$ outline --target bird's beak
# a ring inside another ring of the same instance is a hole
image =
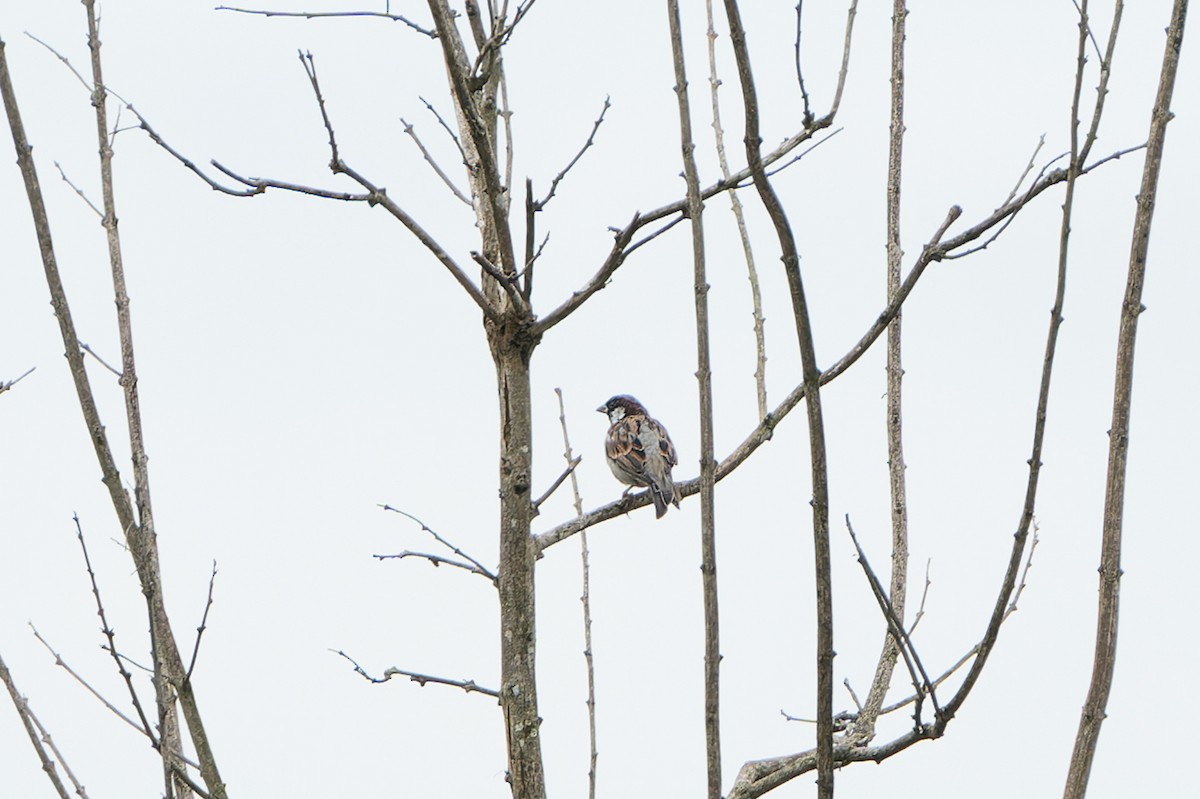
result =
[[[597,412],[603,413],[607,414],[607,406],[605,405],[601,405],[601,406],[597,408]]]

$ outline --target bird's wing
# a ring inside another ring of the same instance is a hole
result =
[[[665,428],[656,420],[649,418],[642,424],[652,430],[657,441],[659,450],[669,467],[675,466],[678,462],[675,448]]]
[[[607,457],[621,466],[624,471],[634,476],[644,476],[646,471],[646,454],[640,434],[640,425],[637,417],[626,417],[616,423],[611,427],[605,443]]]

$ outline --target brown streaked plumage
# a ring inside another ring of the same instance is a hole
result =
[[[649,488],[656,510],[656,517],[660,518],[666,513],[669,502],[679,508],[679,497],[674,486],[671,469],[678,461],[673,443],[663,425],[649,415],[644,407],[634,398],[628,395],[616,395],[597,409],[609,418],[611,425],[605,441],[605,447],[608,464],[615,477],[625,485]]]

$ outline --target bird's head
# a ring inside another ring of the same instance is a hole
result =
[[[636,399],[628,395],[615,395],[598,408],[598,412],[606,414],[610,422],[614,424],[627,416],[636,415],[646,415],[646,410]]]

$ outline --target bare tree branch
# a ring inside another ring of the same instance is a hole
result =
[[[397,513],[415,522],[420,526],[422,531],[431,535],[434,539],[457,555],[470,563],[478,573],[489,578],[494,584],[498,579],[496,574],[484,566],[477,560],[466,553],[458,547],[447,540],[415,516],[405,511],[383,503],[380,508],[386,511]]]
[[[587,676],[588,694],[586,702],[588,710],[590,751],[588,781],[589,788],[588,795],[589,799],[595,799],[596,795],[597,761],[598,757],[595,706],[595,677],[592,644],[591,604],[590,599],[590,572],[589,555],[586,532],[580,533],[581,554],[582,588],[580,600],[583,608],[584,636],[585,649],[584,654]],[[568,464],[579,461],[579,457],[573,455],[569,439],[564,403],[561,389],[556,387],[555,392],[558,400],[560,425],[563,433],[564,449],[564,457]],[[575,472],[573,468],[570,473],[575,508],[577,515],[582,516],[582,501]]]
[[[593,144],[597,133],[604,120],[606,113],[611,106],[610,97],[606,96],[600,115],[594,122],[590,133],[584,144],[563,169],[559,171],[552,180],[547,194],[541,199],[534,202],[533,207],[534,212],[541,211],[555,195],[559,184]]]
[[[404,118],[400,118],[405,133],[411,137],[424,158],[430,165],[437,175],[450,190],[454,196],[467,205],[472,206],[471,200],[457,187],[432,156],[416,133],[413,125],[407,122]]]
[[[856,536],[847,513],[845,518],[848,531],[857,553],[857,559],[862,567],[886,621],[890,635],[897,650],[904,660],[913,682],[916,695],[916,707],[914,715],[914,724],[917,729],[922,728],[921,713],[921,705],[924,697],[929,696],[934,706],[935,714],[940,714],[935,688],[928,675],[912,642],[904,628],[902,620],[896,612],[891,601],[871,566]]]
[[[442,263],[489,319],[498,320],[498,311],[447,252],[406,212],[387,196],[386,190],[377,186],[348,165],[341,159],[333,127],[325,105],[315,67],[315,62],[311,53],[300,53],[300,59],[314,92],[329,139],[331,154],[330,169],[336,174],[345,174],[369,191],[369,203],[381,205],[416,236],[421,243]]]
[[[808,125],[801,131],[789,137],[769,153],[760,156],[762,167],[769,166],[782,158],[798,146],[832,124],[840,101],[848,69],[849,54],[857,0],[851,0],[845,33],[843,57],[833,104],[829,113]],[[604,285],[635,246],[615,260],[611,253],[597,274],[582,289],[578,290],[567,300],[535,324],[534,333],[542,333],[568,316]],[[638,229],[661,219],[685,212],[688,200],[684,198],[644,214],[636,214],[630,225],[616,232],[618,240],[631,241]],[[751,177],[751,170],[747,167],[699,191],[701,200],[706,200],[712,196],[735,187]]]
[[[89,799],[85,788],[79,781],[55,743],[52,737],[26,702],[26,708],[29,713],[29,718],[37,729],[42,741],[47,745],[73,786],[75,795],[81,799]]]
[[[515,307],[519,308],[522,313],[529,313],[529,305],[517,283],[517,275],[510,276],[504,273],[489,261],[485,255],[477,251],[471,251],[470,256],[485,272],[497,282],[509,297]]]
[[[0,381],[0,394],[1,394],[9,390],[18,383],[33,372],[37,367],[31,367],[15,379],[8,381]]]
[[[569,462],[568,465],[559,476],[551,485],[534,503],[535,510],[540,507],[569,476],[573,476],[576,468],[582,460],[582,456],[578,456]]]
[[[795,8],[796,14],[796,29],[794,49],[795,53],[795,70],[803,104],[803,123],[806,127],[811,124],[813,117],[811,109],[809,96],[804,83],[801,60],[801,54],[802,12],[803,0],[798,0]]]
[[[72,519],[75,523],[77,536],[96,603],[98,616],[101,622],[101,632],[105,635],[108,644],[107,649],[117,665],[118,671],[126,685],[132,705],[137,713],[143,732],[158,749],[158,743],[150,723],[143,709],[138,695],[132,681],[132,675],[125,667],[124,663],[118,653],[115,641],[115,631],[109,623],[86,545],[78,515],[74,513]],[[51,650],[59,664],[65,666],[57,653]],[[34,628],[35,636],[42,640],[40,636]]]
[[[1102,536],[1097,627],[1092,677],[1081,716],[1064,790],[1064,799],[1082,799],[1085,795],[1112,682],[1116,656],[1124,501],[1130,428],[1132,384],[1138,319],[1143,311],[1142,298],[1151,227],[1168,124],[1173,115],[1170,109],[1183,39],[1188,0],[1175,0],[1167,35],[1157,93],[1151,117],[1147,151],[1134,222],[1126,290],[1122,307],[1118,342]],[[1086,0],[1081,15],[1086,17]]]
[[[708,799],[721,799],[721,739],[719,693],[720,644],[714,496],[715,476],[712,372],[709,335],[708,293],[703,222],[703,209],[693,136],[678,0],[666,0],[679,119],[681,152],[687,191],[687,217],[691,222],[693,266],[693,287],[697,357],[697,387],[700,415],[700,523],[702,590],[705,624],[704,682],[705,688],[704,710]]]
[[[29,625],[35,637],[50,654],[54,657],[55,665],[63,669],[85,689],[111,712],[139,733],[148,737],[153,748],[159,751],[159,744],[157,739],[149,729],[124,713],[101,694],[70,665],[49,643],[40,633],[31,621]],[[105,646],[106,651],[112,652],[111,646]]]
[[[197,659],[201,641],[204,632],[207,628],[207,621],[208,615],[213,603],[213,592],[217,570],[216,560],[213,561],[208,590],[207,598],[201,621],[199,625],[196,629],[197,634],[194,645],[192,656],[185,676],[185,680],[190,682],[191,678]]]
[[[1089,129],[1084,142],[1080,150],[1079,161],[1085,163],[1093,145],[1097,139],[1099,126],[1105,102],[1108,92],[1107,87],[1111,72],[1111,67],[1124,6],[1123,0],[1116,0],[1107,47],[1101,58],[1100,71],[1100,77],[1097,88],[1097,99]]]
[[[248,9],[223,6],[218,6],[213,10],[226,11],[269,17],[298,17],[308,19],[336,17],[373,17],[386,19],[403,23],[413,30],[431,38],[437,38],[437,32],[418,25],[402,15],[381,12],[361,11],[329,12],[286,12]]]
[[[816,655],[817,782],[819,799],[832,799],[834,790],[833,729],[832,722],[833,664],[833,607],[830,551],[827,455],[820,386],[821,372],[817,362],[812,324],[800,269],[800,258],[788,215],[766,175],[762,160],[757,92],[752,74],[747,43],[736,0],[724,0],[741,85],[745,117],[745,144],[747,160],[759,197],[775,229],[792,304],[804,380],[810,456],[810,477],[814,554],[817,628]],[[839,103],[847,65],[849,48],[847,42],[841,76],[829,117],[833,116]],[[852,0],[851,16],[857,1]]]
[[[912,625],[907,629],[910,636],[914,633],[917,626],[925,614],[925,608],[931,582],[930,576],[931,558],[927,558],[924,583],[920,604],[917,613],[914,615]]]
[[[54,166],[58,171],[62,180],[87,204],[98,217],[103,218],[104,214],[87,196],[78,186],[69,179],[58,161],[54,161]]]
[[[119,378],[122,376],[122,372],[115,368],[95,352],[87,343],[81,342],[80,346],[83,351],[90,355],[99,363]]]
[[[3,682],[22,722],[32,745],[38,755],[44,771],[61,799],[70,799],[70,796],[57,771],[56,765],[42,744],[37,731],[41,725],[36,720],[26,698],[20,694],[2,657],[0,657],[0,682]],[[0,69],[7,83],[7,69],[3,53],[4,43],[0,39]],[[59,755],[60,763],[63,758]]]
[[[358,662],[341,650],[330,650],[348,661],[354,666],[354,671],[372,683],[377,684],[385,683],[395,676],[404,676],[417,683],[422,687],[429,683],[440,684],[463,689],[466,693],[478,693],[499,699],[499,692],[493,689],[480,686],[473,680],[457,680],[408,671],[392,667],[385,670],[382,677],[375,677],[369,674]]]
[[[730,191],[729,195],[731,206],[745,258],[750,285],[756,347],[756,368],[754,374],[758,407],[758,415],[760,419],[767,415],[767,397],[765,377],[766,352],[765,343],[764,319],[757,270],[741,200],[736,191]],[[723,178],[729,179],[731,174],[724,144],[724,131],[721,121],[718,91],[721,82],[718,78],[715,45],[717,36],[714,20],[712,0],[705,0],[707,25],[707,49],[711,102],[712,124],[719,167]],[[806,125],[808,121],[808,97],[805,93]],[[798,2],[797,8],[798,20],[800,6]],[[801,79],[801,90],[803,95],[803,83]],[[797,51],[799,47],[799,38],[797,38]],[[799,75],[799,60],[797,66]]]
[[[865,705],[859,708],[859,715],[854,727],[854,736],[865,741],[874,738],[876,720],[891,682],[898,654],[903,652],[904,641],[895,632],[903,633],[908,577],[908,517],[902,420],[903,384],[901,311],[898,310],[888,327],[887,348],[887,387],[886,416],[892,544],[890,588],[888,595],[889,627],[897,628],[885,637]],[[905,0],[893,0],[891,63],[891,98],[889,136],[889,159],[885,193],[887,212],[886,246],[887,250],[886,283],[889,301],[894,299],[900,287],[903,252],[901,246],[901,205],[905,86],[904,73],[907,7]],[[921,691],[906,655],[906,660],[919,696]],[[920,700],[913,721],[920,726]],[[876,594],[878,600],[882,594],[881,585]],[[870,578],[870,571],[864,560],[864,567]]]
[[[380,561],[392,559],[398,560],[412,557],[426,560],[436,567],[444,564],[465,570],[485,577],[495,584],[496,580],[490,573],[476,565],[433,554],[408,550],[393,554],[375,554],[371,556]]]
[[[1051,187],[1066,180],[1066,170],[1055,170],[1042,178],[1019,199],[998,209],[970,228],[943,242],[947,229],[961,216],[961,207],[953,206],[929,242],[924,247],[893,299],[856,343],[837,361],[821,373],[820,382],[822,386],[837,378],[854,364],[886,329],[894,315],[906,300],[929,265],[947,257],[947,251],[974,241]],[[743,463],[757,448],[770,439],[775,427],[805,398],[805,388],[803,383],[794,388],[748,435],[739,446],[717,465],[716,478],[718,482]],[[588,512],[582,517],[565,522],[536,536],[538,548],[542,550],[587,528],[651,503],[645,492],[629,495]],[[676,487],[682,498],[698,493],[698,480],[676,482]],[[1087,174],[1104,163],[1139,148],[1133,148],[1117,152],[1080,170],[1079,175]],[[620,232],[627,235],[637,222],[638,218]]]
[[[104,217],[101,222],[106,234],[117,315],[117,324],[121,350],[121,384],[125,403],[127,432],[133,465],[134,498],[137,510],[137,525],[126,530],[147,603],[150,619],[158,725],[167,795],[172,795],[173,771],[184,771],[178,754],[182,751],[182,731],[179,724],[177,698],[189,692],[189,699],[182,704],[205,782],[223,798],[223,786],[213,753],[208,746],[198,709],[190,698],[190,685],[184,683],[182,663],[166,612],[162,589],[144,435],[133,338],[130,302],[127,289],[113,185],[112,150],[108,133],[107,100],[100,53],[101,43],[94,0],[83,0],[87,16],[92,79],[92,103],[95,113]],[[175,784],[175,793],[183,799],[192,796],[187,785]]]
[[[470,170],[468,158],[461,141],[455,131],[450,127],[442,116],[432,104],[422,96],[417,96],[426,108],[435,118],[454,144],[459,153],[462,165]]]

